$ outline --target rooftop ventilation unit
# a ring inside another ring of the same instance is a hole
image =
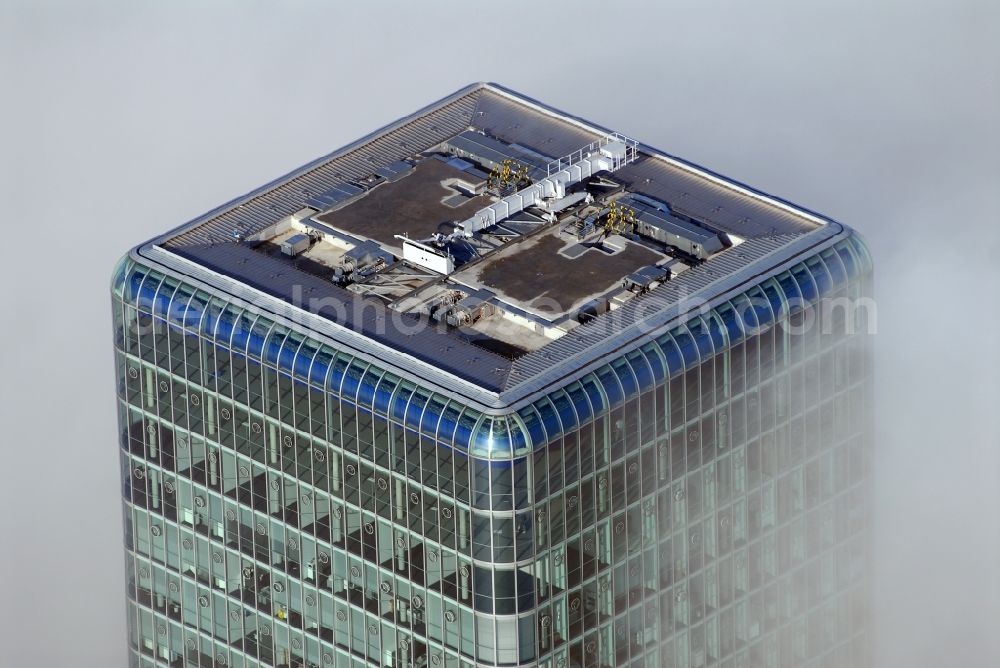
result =
[[[483,318],[495,315],[495,306],[486,300],[492,295],[487,290],[484,294],[474,293],[458,301],[448,312],[446,318],[447,323],[454,327],[471,326]]]
[[[370,240],[366,240],[344,253],[342,260],[345,265],[349,265],[355,268],[358,268],[377,263],[389,264],[393,262],[394,258],[390,253],[382,249],[378,243]]]
[[[505,160],[512,160],[527,166],[528,176],[533,181],[547,176],[546,166],[553,159],[519,145],[512,145],[473,130],[469,130],[447,140],[443,145],[447,151],[462,158],[467,158],[477,163],[487,170],[491,170],[503,164]]]
[[[551,162],[546,169],[546,177],[478,211],[470,218],[458,224],[451,237],[471,237],[477,232],[493,225],[531,206],[537,206],[547,199],[561,200],[567,196],[566,188],[602,171],[613,172],[633,161],[637,153],[637,142],[616,134],[582,148],[570,155]]]
[[[281,252],[286,255],[292,257],[299,255],[311,246],[312,240],[310,236],[306,234],[295,234],[282,241],[280,245]]]
[[[346,284],[352,276],[357,280],[380,271],[394,262],[396,258],[390,253],[382,249],[378,242],[366,240],[344,253],[341,259],[342,266],[335,269],[332,279],[335,283]]]
[[[665,280],[669,277],[669,271],[666,267],[656,266],[646,266],[625,277],[622,284],[625,289],[638,294],[643,294]]]
[[[449,234],[436,234],[431,238],[418,241],[399,235],[394,235],[402,241],[404,260],[440,274],[450,275],[455,269],[455,261],[447,247],[449,242],[471,238],[477,233],[534,206],[548,209],[548,220],[555,220],[555,213],[590,199],[586,194],[566,194],[569,187],[601,172],[614,172],[637,158],[638,146],[636,141],[617,134],[612,134],[546,165],[544,178],[479,210],[471,217],[455,225],[454,231]]]
[[[411,264],[422,267],[439,274],[451,274],[455,268],[454,257],[445,249],[439,249],[401,235],[396,235],[396,238],[402,240],[403,259]]]
[[[638,234],[678,249],[691,256],[703,260],[724,249],[725,244],[719,234],[674,215],[670,210],[669,206],[647,197],[630,194],[620,199],[618,203],[635,211],[635,222],[634,231]]]

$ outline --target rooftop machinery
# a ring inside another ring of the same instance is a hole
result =
[[[567,188],[602,171],[613,172],[636,160],[639,143],[615,132],[564,157],[550,162],[546,167],[546,175],[534,183],[479,210],[469,218],[457,224],[450,234],[437,234],[424,242],[403,239],[403,255],[405,260],[439,273],[452,273],[454,266],[446,247],[450,241],[473,237],[477,233],[532,206],[538,207],[548,212],[554,221],[555,213],[586,199],[588,193],[580,192],[567,195]],[[426,243],[431,242],[440,249]]]

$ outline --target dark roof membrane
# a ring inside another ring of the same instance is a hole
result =
[[[366,353],[378,358],[380,345],[425,363],[428,376],[437,370],[492,393],[511,396],[546,386],[557,378],[575,372],[649,335],[651,324],[676,317],[678,300],[698,293],[704,299],[747,283],[771,268],[839,233],[839,225],[830,229],[787,205],[768,201],[736,184],[672,158],[651,157],[655,150],[640,145],[640,158],[614,174],[631,190],[668,204],[669,213],[650,208],[642,217],[650,225],[697,239],[705,247],[722,241],[699,223],[746,239],[742,245],[717,252],[711,260],[669,280],[616,312],[614,321],[599,317],[545,346],[513,360],[434,327],[412,328],[413,315],[401,320],[382,305],[236,242],[234,229],[247,238],[308,205],[324,209],[359,194],[355,185],[373,177],[390,181],[377,187],[401,186],[412,177],[405,161],[457,137],[480,143],[488,136],[521,147],[518,155],[535,168],[545,156],[563,156],[606,136],[607,132],[494,85],[473,86],[219,208],[157,240],[161,247],[214,273],[199,274],[199,279],[225,289],[217,274],[271,296],[292,307],[316,314],[361,335],[351,338],[334,329],[326,334],[359,349],[374,343]],[[338,211],[350,212],[352,203]]]

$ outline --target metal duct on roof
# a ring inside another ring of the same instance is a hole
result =
[[[473,130],[468,130],[446,141],[443,146],[449,151],[461,157],[472,159],[489,171],[509,159],[516,161],[528,167],[528,175],[533,182],[546,176],[546,165],[553,159],[524,147],[512,145]]]
[[[614,134],[548,164],[546,168],[546,177],[477,211],[473,216],[459,223],[452,235],[453,239],[462,236],[468,237],[548,198],[560,199],[566,197],[568,187],[603,171],[614,172],[637,158],[637,142],[620,135]]]
[[[646,197],[639,198],[629,194],[619,200],[621,204],[635,210],[635,232],[639,234],[676,248],[699,259],[705,259],[724,249],[725,245],[717,232],[699,226],[672,214],[667,205],[657,206],[658,202]]]

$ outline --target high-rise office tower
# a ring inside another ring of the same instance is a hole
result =
[[[131,251],[114,272],[113,299],[128,590],[128,633],[131,666],[289,667],[659,666],[864,666],[867,660],[866,604],[870,469],[870,367],[864,309],[854,308],[870,287],[871,263],[864,245],[849,228],[489,83],[473,85]]]

